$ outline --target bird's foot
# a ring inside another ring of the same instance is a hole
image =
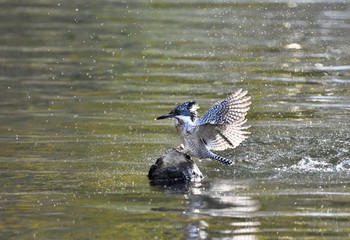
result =
[[[181,145],[176,148],[176,150],[177,150],[182,153],[185,153],[184,146],[182,143]]]
[[[185,149],[183,144],[182,144],[176,148],[177,151],[187,156],[188,159],[191,159],[191,157]]]

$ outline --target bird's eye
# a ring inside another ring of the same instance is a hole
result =
[[[174,110],[173,109],[172,114],[176,115],[180,115],[180,112],[178,110]]]

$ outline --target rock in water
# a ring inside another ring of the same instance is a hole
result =
[[[158,158],[155,164],[151,166],[148,174],[148,178],[150,179],[153,184],[167,184],[176,183],[197,182],[202,180],[203,176],[197,165],[194,162],[189,156],[175,149],[169,149],[159,158]]]

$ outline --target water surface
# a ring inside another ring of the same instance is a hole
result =
[[[350,112],[350,4],[346,1],[153,1],[87,1],[82,2],[32,1],[0,1],[0,145],[1,149],[0,160],[0,239],[284,239],[347,239],[349,235]],[[198,101],[202,115],[211,104],[239,88],[247,89],[252,97],[252,107],[247,117],[251,128],[251,137],[237,148],[219,154],[236,161],[236,166],[228,167],[207,161],[197,162],[206,177],[202,183],[163,188],[149,185],[147,171],[163,151],[180,143],[171,121],[154,121],[155,117],[167,112],[177,104],[194,99]]]

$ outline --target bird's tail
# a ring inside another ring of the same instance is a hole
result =
[[[216,161],[220,162],[221,164],[228,165],[233,165],[234,162],[233,161],[220,156],[215,154],[211,152],[210,151],[210,155],[209,158]]]

